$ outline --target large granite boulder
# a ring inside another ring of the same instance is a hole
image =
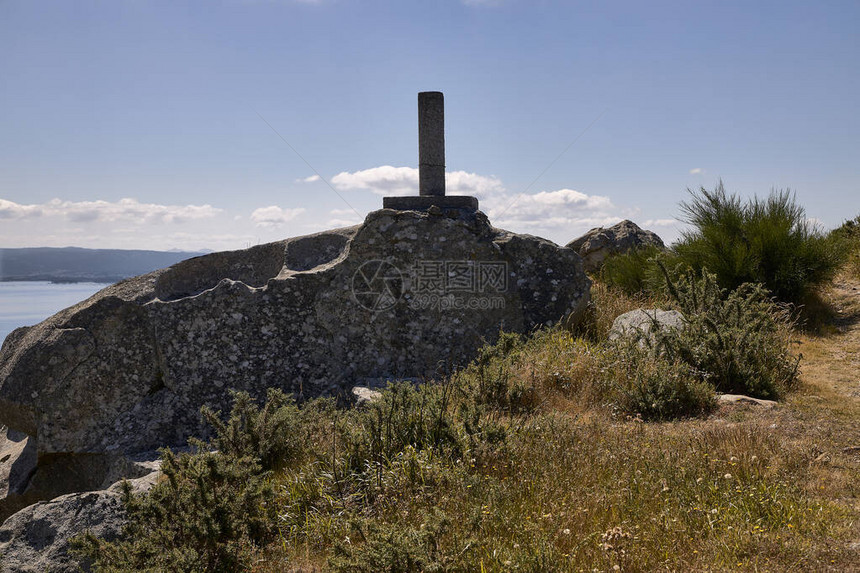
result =
[[[36,470],[37,462],[37,457],[35,440],[27,435],[4,427],[0,427],[0,522],[19,509],[39,499],[27,493],[28,486]]]
[[[0,350],[0,422],[35,438],[40,461],[61,453],[119,455],[184,443],[189,436],[206,436],[198,411],[203,404],[226,411],[231,405],[229,389],[246,390],[259,397],[271,386],[306,397],[347,393],[353,385],[370,385],[392,378],[432,378],[470,360],[481,345],[495,340],[500,329],[523,332],[580,311],[588,303],[590,283],[577,253],[545,240],[493,228],[483,213],[382,210],[370,213],[362,225],[259,246],[247,250],[207,255],[113,285],[35,326],[11,332]]]
[[[583,259],[585,271],[593,272],[599,269],[607,257],[616,254],[623,254],[637,248],[652,246],[664,249],[664,244],[660,237],[651,231],[642,229],[631,221],[625,220],[609,228],[593,228],[582,236],[570,242],[566,246],[576,251]]]
[[[9,517],[0,527],[0,573],[68,573],[91,570],[90,563],[70,553],[70,540],[77,535],[87,531],[100,538],[107,540],[116,539],[120,535],[127,518],[121,499],[121,482],[116,482],[106,489],[62,495],[53,499],[32,504]],[[160,475],[159,464],[155,464],[147,475],[128,481],[133,491],[138,493],[150,490]]]

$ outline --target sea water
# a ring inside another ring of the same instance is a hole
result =
[[[0,282],[0,343],[15,328],[34,325],[63,309],[82,301],[109,285],[97,283],[54,283],[43,281],[27,281],[13,282]]]

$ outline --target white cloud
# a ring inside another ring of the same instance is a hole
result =
[[[630,216],[633,211],[617,208],[607,196],[591,195],[571,189],[565,188],[552,191],[543,191],[533,194],[491,196],[482,201],[481,207],[496,225],[513,231],[529,233],[548,238],[564,244],[594,227],[610,225]]]
[[[518,195],[508,192],[499,178],[462,171],[446,173],[446,192],[450,195],[471,195],[479,198],[481,210],[487,214],[495,225],[516,232],[530,233],[548,238],[564,244],[594,227],[610,225],[639,214],[637,209],[616,207],[608,196],[592,195],[568,188]],[[378,195],[418,195],[418,168],[383,166],[352,172],[341,172],[330,179],[335,187],[341,190],[366,190]],[[342,225],[359,223],[344,213],[334,217],[328,223]]]
[[[315,174],[304,178],[300,178],[296,180],[296,182],[305,183],[311,183],[321,180],[320,176]]]
[[[379,195],[404,195],[417,194],[418,184],[418,169],[406,167],[396,167],[387,165],[353,172],[340,172],[331,178],[331,182],[338,190],[368,190]]]
[[[419,169],[410,167],[396,167],[387,165],[352,172],[342,172],[332,177],[331,181],[334,186],[341,190],[368,190],[378,195],[395,196],[417,195],[419,187]],[[472,195],[480,198],[490,193],[503,191],[503,187],[500,180],[492,176],[484,176],[463,171],[446,172],[446,193],[452,195]]]
[[[689,173],[695,175],[700,174],[704,174],[705,170],[702,168],[692,168],[694,169],[690,169]]]
[[[227,250],[247,247],[325,229],[325,219],[314,220],[306,216],[303,208],[289,209],[272,206],[255,209],[251,206],[252,215],[206,205],[165,205],[141,202],[137,199],[77,201],[58,199],[36,204],[18,203],[12,200],[0,199],[0,247],[56,247],[75,246],[87,248],[213,250]],[[281,226],[289,220],[291,225],[287,234]]]
[[[11,219],[20,219],[41,216],[58,216],[75,223],[102,222],[113,222],[122,221],[130,224],[181,223],[192,220],[211,218],[222,211],[209,205],[164,205],[140,202],[131,198],[125,198],[115,202],[101,200],[76,202],[54,199],[42,204],[23,205],[0,199],[0,218]]]
[[[672,218],[661,218],[659,219],[650,219],[646,220],[641,224],[644,228],[651,227],[673,227],[682,223],[676,219]]]
[[[482,198],[494,193],[502,193],[504,189],[501,181],[493,176],[483,176],[463,171],[446,172],[446,193],[453,195],[470,195]]]
[[[258,227],[276,227],[293,220],[307,210],[303,208],[285,209],[277,206],[269,206],[255,209],[249,217]]]
[[[35,217],[39,217],[44,214],[39,205],[22,205],[8,200],[0,199],[0,219],[21,219]]]
[[[329,211],[331,217],[326,224],[327,228],[335,228],[351,226],[361,223],[364,218],[353,210],[351,209],[333,209]]]

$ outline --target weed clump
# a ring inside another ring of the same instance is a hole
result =
[[[684,362],[719,392],[748,394],[755,397],[773,399],[778,398],[795,384],[798,372],[799,359],[792,356],[788,348],[791,324],[788,310],[775,304],[764,287],[757,284],[745,284],[728,293],[718,285],[716,276],[705,271],[683,274],[679,280],[673,280],[665,267],[661,265],[669,294],[686,318],[687,324],[684,329],[663,329],[655,322],[654,337],[641,337],[642,342],[665,354],[670,360]]]

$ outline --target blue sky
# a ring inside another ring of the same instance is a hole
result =
[[[496,226],[567,242],[593,227],[629,218],[672,241],[678,234],[678,203],[687,197],[686,188],[713,187],[721,177],[730,193],[765,196],[771,189],[792,188],[809,216],[828,229],[860,212],[860,2],[562,2],[513,0],[361,1],[238,0],[197,2],[128,0],[63,2],[0,0],[0,246],[75,246],[115,248],[232,249],[358,222],[381,204],[384,194],[417,194],[417,91],[437,90],[445,92],[449,192],[475,194]],[[299,157],[267,124],[299,152]]]

